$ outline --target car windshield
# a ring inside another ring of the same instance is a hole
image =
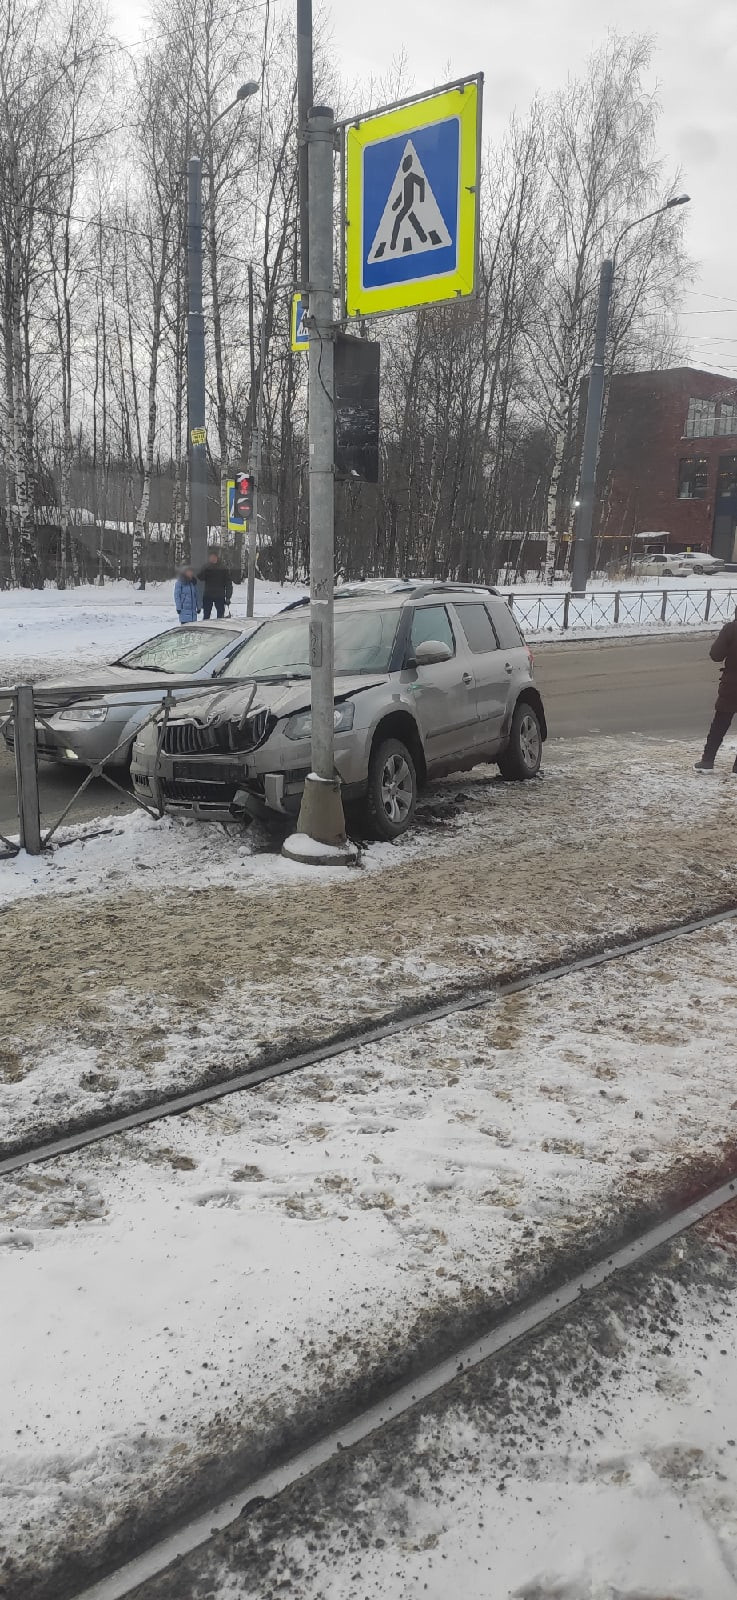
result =
[[[310,676],[309,611],[306,607],[299,615],[278,616],[267,623],[232,656],[221,676],[231,678],[306,677]],[[355,675],[388,672],[400,614],[399,610],[359,609],[345,610],[341,607],[335,614],[335,675]]]
[[[180,626],[150,640],[131,651],[114,664],[132,669],[169,673],[188,676],[195,674],[208,664],[226,646],[238,639],[238,632],[225,629]]]

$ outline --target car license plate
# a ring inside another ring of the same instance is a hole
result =
[[[197,761],[174,761],[173,766],[173,780],[184,780],[227,784],[240,781],[243,775],[243,770],[233,763]]]

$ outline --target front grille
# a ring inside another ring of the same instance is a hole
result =
[[[227,784],[165,780],[161,780],[160,786],[164,800],[186,804],[199,803],[210,803],[227,806],[233,798],[237,785]]]
[[[217,753],[226,754],[235,752],[246,753],[257,748],[264,740],[275,724],[275,718],[264,707],[248,717],[243,727],[231,720],[215,725],[204,726],[193,721],[179,720],[167,722],[162,748],[166,754],[176,756],[183,755]]]

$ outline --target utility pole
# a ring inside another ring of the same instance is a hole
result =
[[[309,289],[309,197],[307,121],[312,105],[313,95],[313,37],[312,0],[297,0],[297,88],[299,233],[300,243],[300,285],[304,294]]]
[[[587,405],[580,478],[579,506],[572,566],[572,593],[584,593],[590,572],[594,501],[605,381],[605,361],[609,311],[617,254],[620,245],[627,234],[645,222],[658,218],[664,213],[689,203],[690,195],[682,194],[670,198],[652,211],[634,219],[623,228],[616,241],[611,257],[601,263],[594,354],[588,386]]]
[[[297,833],[285,842],[285,854],[316,864],[341,864],[353,859],[355,852],[346,839],[340,780],[335,774],[334,747],[334,297],[333,201],[335,124],[332,109],[317,106],[310,111],[307,127],[309,170],[309,371],[308,390],[309,424],[310,589],[311,741],[312,770],[306,779]]]
[[[581,469],[580,490],[572,573],[572,591],[579,594],[585,591],[590,569],[592,533],[595,487],[605,380],[605,359],[609,312],[614,268],[613,259],[606,259],[601,263],[594,354],[588,385],[587,405]]]
[[[196,573],[205,564],[207,550],[207,485],[205,363],[205,340],[203,306],[202,229],[202,172],[200,158],[192,157],[188,164],[188,325],[187,371],[189,478],[189,529],[190,559]]]

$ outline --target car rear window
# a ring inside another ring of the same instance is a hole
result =
[[[489,653],[497,649],[497,639],[487,610],[483,602],[471,602],[455,605],[470,650],[475,654]]]
[[[501,648],[506,650],[524,647],[524,640],[515,619],[508,606],[503,600],[497,599],[490,602],[489,607]]]

